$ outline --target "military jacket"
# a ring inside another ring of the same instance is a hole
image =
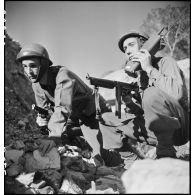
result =
[[[93,90],[86,84],[74,73],[68,69],[64,66],[51,66],[39,82],[33,83],[32,86],[35,95],[35,99],[38,106],[47,109],[51,106],[54,106],[54,112],[51,117],[49,121],[48,126],[49,130],[51,131],[50,136],[61,136],[64,127],[68,117],[80,119],[84,117],[88,118],[95,113],[96,109],[95,104],[95,100]],[[100,106],[103,112],[107,111],[106,103],[102,96],[100,96]]]

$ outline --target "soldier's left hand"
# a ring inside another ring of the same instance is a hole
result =
[[[139,52],[135,53],[136,54],[131,54],[130,57],[131,61],[136,62],[140,62],[142,69],[147,72],[153,68],[152,65],[151,60],[151,56],[149,52],[145,49],[140,49]]]

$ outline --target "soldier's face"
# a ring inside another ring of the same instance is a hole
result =
[[[40,69],[41,64],[40,63],[40,59],[36,58],[29,58],[31,59],[26,59],[22,61],[22,65],[24,70],[24,73],[27,77],[32,83],[36,82]]]
[[[139,50],[139,45],[138,41],[136,37],[131,37],[129,38],[128,38],[124,41],[123,46],[124,52],[125,50],[125,55],[128,61],[130,55],[138,52]]]

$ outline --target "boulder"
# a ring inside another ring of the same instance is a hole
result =
[[[126,193],[174,193],[172,194],[181,193],[190,193],[189,184],[189,162],[177,159],[165,158],[156,160],[148,159],[135,161],[133,165],[126,171],[124,173],[121,178],[125,188]]]
[[[53,148],[44,156],[41,156],[41,155],[39,151],[40,150],[36,150],[32,153],[26,153],[24,157],[24,166],[26,171],[29,172],[33,172],[39,170],[47,169],[51,168],[56,169],[60,169],[60,157],[56,147]]]
[[[62,183],[62,185],[59,191],[59,194],[69,194],[67,193],[74,194],[83,194],[82,188],[81,190],[77,184],[76,184],[71,180],[69,180],[65,178]]]
[[[10,162],[8,161],[10,161],[14,163],[18,163],[19,158],[23,155],[24,151],[22,150],[18,150],[12,149],[14,150],[6,150],[5,153],[5,157],[6,161]]]
[[[114,192],[124,193],[125,191],[125,190],[121,181],[121,179],[113,175],[107,175],[102,177],[101,177],[96,180],[95,182],[96,186],[96,190],[100,190],[102,191],[107,190],[111,188]]]
[[[16,177],[16,180],[21,183],[25,185],[26,186],[30,185],[33,181],[33,180],[35,173],[36,172],[31,172],[33,173],[26,173],[28,174],[24,173],[23,173]]]
[[[23,170],[23,167],[19,164],[13,163],[15,164],[10,165],[6,170],[6,174],[9,176],[13,176],[12,177],[19,175]]]

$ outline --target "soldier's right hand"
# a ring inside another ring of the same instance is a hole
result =
[[[38,114],[36,120],[36,124],[37,122],[38,126],[42,127],[43,126],[47,126],[48,124],[48,120],[45,116],[44,118],[40,116],[42,115]]]

